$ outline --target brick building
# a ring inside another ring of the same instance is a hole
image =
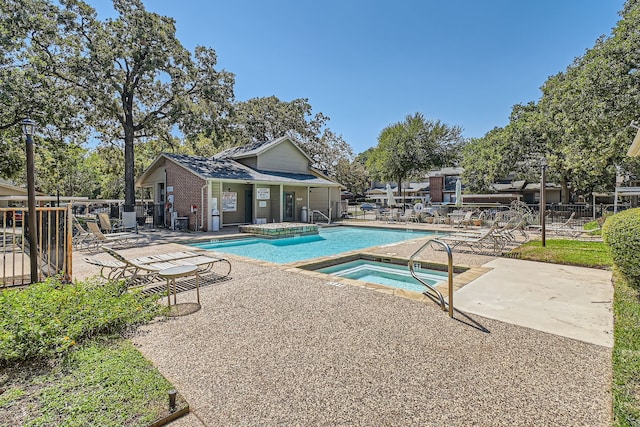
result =
[[[270,141],[255,143],[240,147],[234,147],[210,157],[162,153],[136,181],[136,186],[151,194],[154,203],[164,205],[164,225],[186,227],[192,230],[214,230],[218,227],[253,223],[306,221],[310,211],[318,211],[333,219],[340,215],[339,203],[341,186],[310,166],[311,160],[292,138],[284,137]]]

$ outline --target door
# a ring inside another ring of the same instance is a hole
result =
[[[244,217],[245,223],[249,224],[253,223],[253,205],[252,190],[245,190],[245,219]]]
[[[291,192],[284,192],[284,221],[295,221],[295,193]]]

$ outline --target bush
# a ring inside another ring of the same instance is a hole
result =
[[[623,211],[608,218],[604,224],[602,230],[603,241],[609,246],[614,263],[625,277],[636,286],[640,285],[640,243],[640,208],[636,208]]]
[[[156,316],[160,309],[155,297],[144,296],[139,293],[122,292],[123,282],[109,282],[105,284],[93,279],[72,284],[62,284],[58,278],[51,278],[44,282],[32,285],[22,290],[4,290],[0,294],[0,366],[12,362],[39,357],[51,357],[63,353],[77,344],[80,340],[104,333],[122,332],[135,325],[146,322]]]

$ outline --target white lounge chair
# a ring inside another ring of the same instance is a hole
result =
[[[123,277],[127,282],[128,286],[144,285],[159,279],[158,273],[163,270],[182,265],[196,265],[200,275],[211,274],[217,279],[225,278],[230,274],[231,268],[230,262],[225,258],[219,258],[188,251],[171,253],[140,257],[129,259],[118,252],[105,246],[104,250],[116,259],[120,264],[124,264]],[[214,266],[223,266],[215,271]]]
[[[132,244],[145,237],[141,234],[128,232],[103,234],[96,222],[86,222],[87,226],[89,230],[94,236],[96,240],[97,246],[119,246]]]

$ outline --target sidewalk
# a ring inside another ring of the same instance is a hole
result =
[[[613,347],[613,316],[612,312],[613,288],[610,271],[537,262],[498,258],[484,265],[493,269],[454,293],[454,308],[467,313],[471,313],[513,324],[526,327],[607,347]]]

